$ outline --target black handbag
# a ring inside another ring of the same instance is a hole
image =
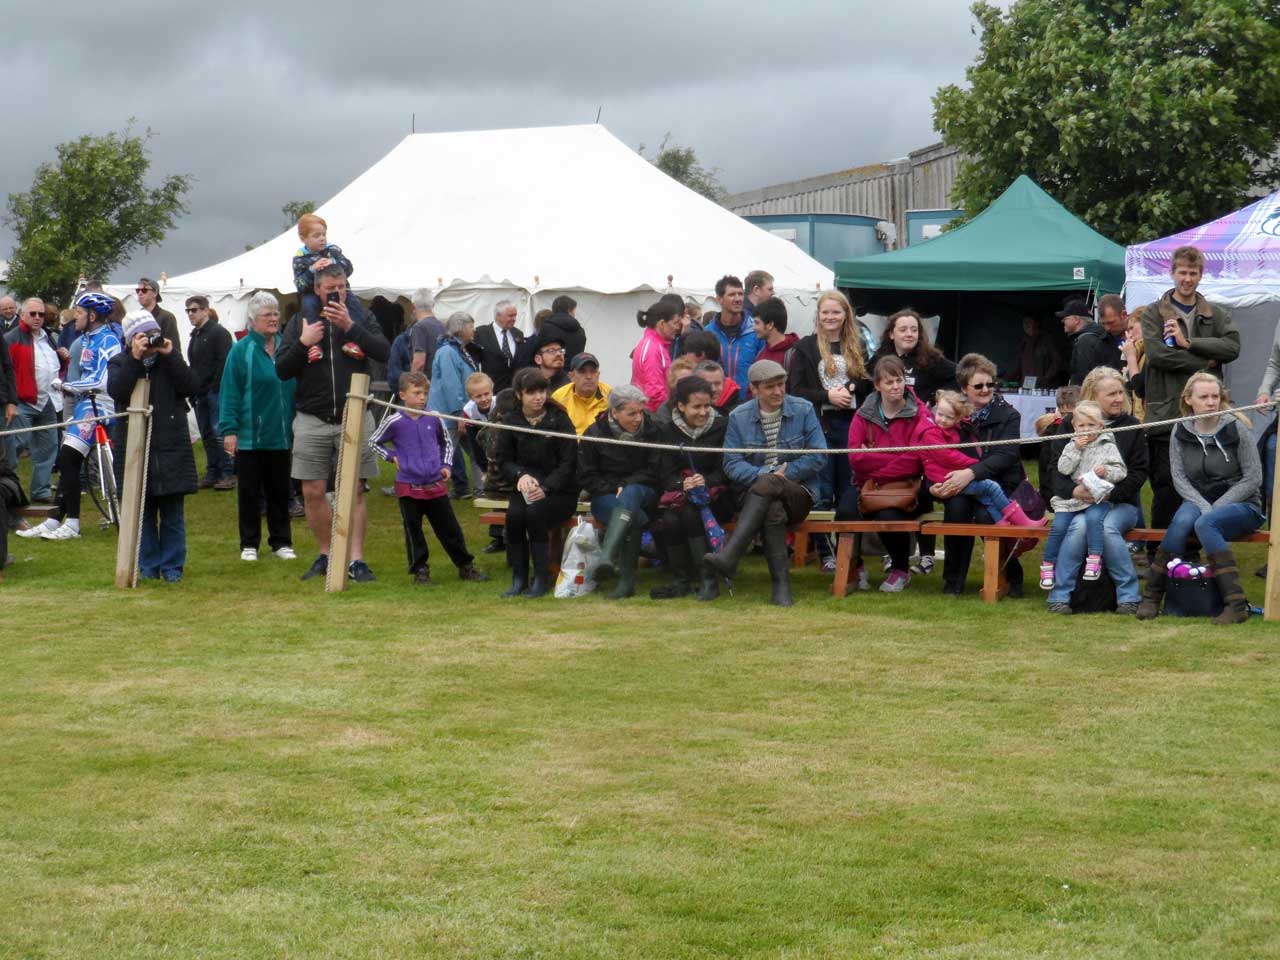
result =
[[[1069,601],[1073,613],[1101,613],[1114,612],[1117,608],[1117,596],[1114,582],[1104,569],[1103,574],[1098,580],[1088,581],[1082,579],[1086,561],[1082,561],[1077,576],[1076,585],[1071,594]]]
[[[1224,610],[1224,604],[1216,580],[1209,578],[1185,579],[1169,578],[1166,582],[1164,613],[1169,616],[1188,617],[1215,617]]]

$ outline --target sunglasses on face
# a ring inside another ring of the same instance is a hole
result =
[[[151,292],[151,288],[147,287],[140,286],[140,287],[135,288],[135,292],[139,294]]]
[[[43,317],[46,315],[45,311],[38,311],[30,310],[26,312],[26,316],[31,317]]]
[[[992,390],[994,387],[994,382],[984,382],[982,383],[971,383],[970,386],[973,390],[980,392],[984,392]]]
[[[194,307],[186,307],[186,314],[193,314],[204,308]]]

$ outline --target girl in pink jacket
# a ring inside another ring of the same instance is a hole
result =
[[[918,443],[923,446],[963,443],[958,427],[960,421],[971,413],[971,405],[962,394],[952,391],[939,391],[935,406],[933,422],[925,428]],[[974,480],[962,490],[960,494],[972,497],[982,504],[995,524],[1005,526],[1044,526],[1045,520],[1035,521],[1026,516],[1020,505],[1008,498],[995,480]],[[938,498],[938,487],[951,472],[969,468],[979,460],[963,450],[922,450],[920,454],[926,478],[931,485],[930,492]],[[980,448],[969,448],[980,455]]]
[[[637,313],[637,322],[644,330],[641,340],[631,354],[632,364],[631,383],[645,392],[647,409],[652,413],[664,404],[668,396],[667,370],[671,364],[671,345],[681,326],[681,310],[672,302],[665,302],[660,300],[648,309]]]

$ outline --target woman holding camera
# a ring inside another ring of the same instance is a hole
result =
[[[160,327],[149,311],[138,309],[127,314],[123,322],[124,350],[109,361],[107,389],[118,410],[127,409],[135,385],[142,379],[150,379],[151,434],[138,565],[142,579],[161,579],[174,584],[182,579],[186,556],[184,497],[196,493],[198,481],[189,430],[187,398],[198,392],[198,381],[171,340],[161,336]],[[128,417],[117,420],[114,441],[116,450],[127,449]],[[114,460],[118,484],[123,487],[124,457]]]

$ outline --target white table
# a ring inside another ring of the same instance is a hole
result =
[[[1003,398],[1020,413],[1021,421],[1021,438],[1036,438],[1035,421],[1041,416],[1056,410],[1055,392],[1051,391],[1045,394],[1014,392],[1002,393]]]

